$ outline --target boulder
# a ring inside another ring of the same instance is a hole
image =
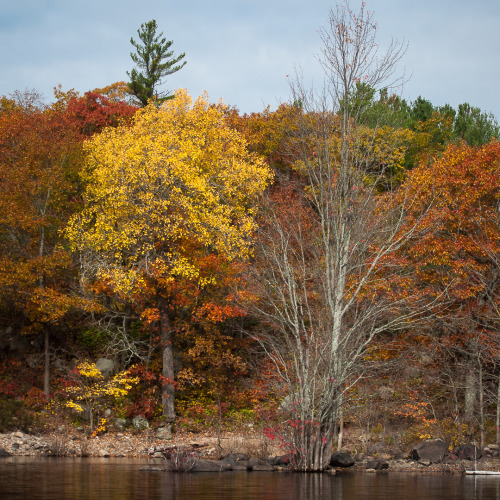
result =
[[[448,450],[448,446],[443,440],[439,439],[429,439],[420,443],[413,448],[410,453],[410,458],[417,461],[428,460],[432,463],[440,463],[444,458]]]
[[[192,467],[192,472],[220,472],[225,470],[229,470],[228,465],[223,462],[207,460],[197,460],[193,468]]]
[[[116,429],[120,430],[124,430],[126,427],[128,423],[126,419],[120,418],[117,418],[113,419],[113,424]]]
[[[330,461],[330,465],[334,467],[349,467],[353,466],[355,462],[353,458],[349,453],[343,452],[335,452],[331,457]]]
[[[273,466],[269,464],[257,464],[253,466],[252,471],[256,471],[255,472],[259,471],[263,472],[264,471],[268,471],[270,472],[275,470]]]
[[[379,470],[386,470],[389,468],[389,464],[387,461],[383,460],[368,460],[366,464],[366,469]]]
[[[248,460],[247,465],[247,470],[256,470],[255,467],[260,466],[266,466],[270,465],[270,461],[261,459],[253,457]]]
[[[236,459],[238,454],[233,454],[226,456],[223,460],[223,462],[229,464],[231,468],[231,470],[247,470],[248,460],[249,459],[241,459],[243,460]],[[241,455],[246,456],[246,455],[241,454]]]
[[[476,460],[482,457],[482,450],[478,448],[473,444],[467,443],[468,444],[463,444],[456,447],[452,452],[460,459],[472,460]]]
[[[104,358],[99,358],[96,363],[96,367],[102,374],[105,378],[109,377],[113,374],[115,366],[113,360],[111,360]]]
[[[157,439],[166,440],[170,440],[172,439],[172,435],[171,426],[167,426],[163,427],[159,427],[156,431],[155,435]]]
[[[13,455],[5,450],[6,449],[0,448],[0,449],[0,457],[7,457]]]
[[[137,430],[145,430],[149,428],[149,423],[147,419],[143,416],[141,415],[137,415],[137,416],[133,418],[132,423],[133,427]]]
[[[277,456],[274,458],[273,463],[274,465],[279,466],[287,466],[290,464],[290,460],[291,460],[290,454],[284,454],[286,455]]]

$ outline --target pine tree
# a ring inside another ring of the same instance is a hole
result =
[[[136,53],[130,53],[131,57],[137,68],[132,69],[132,71],[127,73],[131,80],[128,84],[132,92],[140,101],[146,107],[148,100],[153,99],[161,102],[174,97],[168,92],[158,93],[157,88],[161,83],[162,77],[172,74],[180,70],[186,63],[186,61],[179,63],[185,56],[185,52],[174,58],[174,52],[170,50],[173,41],[167,41],[163,36],[163,33],[156,34],[157,30],[157,24],[154,19],[141,25],[137,32],[142,43],[136,42],[132,37],[130,41],[136,50]]]

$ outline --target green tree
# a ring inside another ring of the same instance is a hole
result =
[[[488,143],[493,138],[500,139],[500,129],[494,116],[490,113],[482,112],[479,108],[474,107],[467,103],[459,104],[454,121],[454,127],[453,134],[456,140],[463,140],[472,146],[480,146]]]
[[[435,109],[432,103],[428,100],[420,96],[411,104],[411,108],[409,113],[411,125],[413,125],[417,122],[424,122],[428,120],[432,115]]]
[[[136,53],[130,53],[131,57],[138,69],[134,68],[130,73],[127,73],[131,80],[128,84],[132,92],[140,101],[146,107],[148,100],[153,99],[160,101],[160,102],[174,97],[167,92],[158,93],[157,88],[161,83],[161,79],[165,76],[172,74],[180,70],[187,62],[180,62],[185,56],[185,52],[176,57],[170,49],[173,42],[165,39],[162,32],[157,35],[157,24],[154,19],[148,22],[141,24],[141,28],[137,31],[141,42],[136,42],[132,37],[130,41],[136,50]]]

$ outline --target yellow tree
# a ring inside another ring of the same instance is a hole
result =
[[[94,363],[85,361],[78,364],[71,374],[71,384],[63,390],[68,399],[65,407],[72,408],[80,413],[83,412],[85,406],[89,411],[91,432],[95,433],[94,428],[94,416],[95,412],[101,410],[104,405],[111,405],[118,400],[128,395],[134,384],[138,384],[138,378],[130,376],[128,371],[121,372],[110,379],[106,380],[104,376]],[[105,419],[100,419],[99,424],[99,428],[105,428]]]
[[[261,159],[247,151],[246,144],[240,134],[226,124],[222,105],[210,105],[205,94],[194,102],[185,90],[179,90],[174,98],[160,108],[150,105],[137,113],[131,127],[125,126],[105,131],[87,144],[87,187],[84,210],[68,225],[67,236],[82,256],[83,281],[105,283],[117,293],[144,304],[144,297],[149,298],[145,318],[158,324],[163,352],[163,415],[170,422],[175,419],[174,396],[174,371],[171,318],[173,294],[179,280],[195,280],[200,288],[213,283],[214,277],[200,274],[198,266],[199,258],[192,251],[193,247],[201,247],[231,260],[245,258],[250,254],[250,236],[254,228],[254,203],[271,179],[271,172]]]

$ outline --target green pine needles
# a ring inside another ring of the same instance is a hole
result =
[[[154,100],[160,102],[173,98],[173,95],[168,92],[158,92],[157,88],[161,83],[161,79],[178,71],[186,64],[186,61],[181,62],[185,56],[185,52],[176,57],[170,48],[173,42],[166,40],[162,33],[157,34],[157,24],[155,20],[150,21],[142,24],[137,31],[140,41],[136,42],[132,37],[130,41],[135,48],[137,52],[129,54],[136,66],[132,71],[127,73],[130,79],[129,86],[132,92],[142,104],[143,106],[147,105],[149,100]]]

